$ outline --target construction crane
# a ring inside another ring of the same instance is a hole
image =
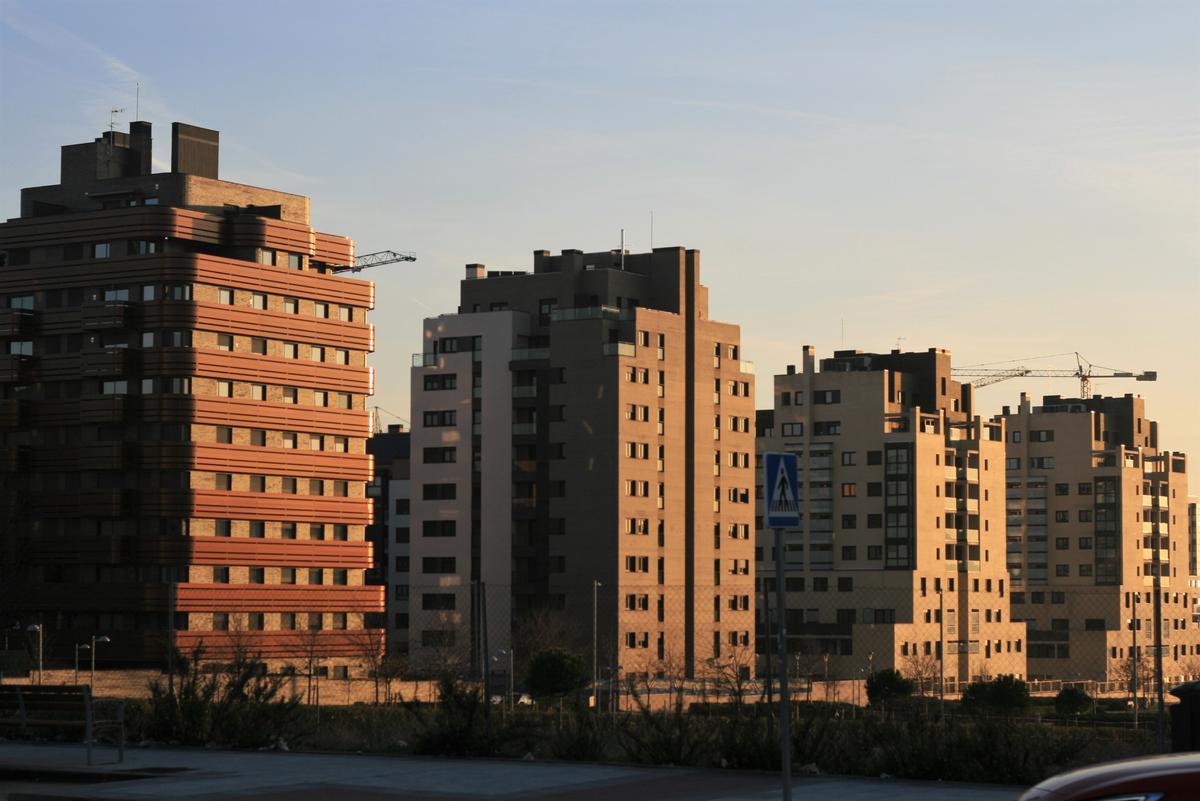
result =
[[[971,378],[974,386],[979,388],[1017,377],[1063,378],[1072,377],[1080,380],[1080,398],[1085,399],[1091,398],[1091,383],[1093,379],[1110,378],[1132,379],[1136,381],[1157,381],[1157,371],[1134,372],[1094,365],[1077,352],[1072,352],[1004,362],[996,362],[953,368],[951,372],[955,378]],[[1018,362],[1071,355],[1076,358],[1076,367],[1052,369],[1026,367]]]
[[[398,262],[413,262],[417,260],[415,254],[410,252],[400,252],[385,250],[355,257],[354,264],[340,265],[330,265],[329,270],[334,273],[343,272],[358,272],[363,269]]]

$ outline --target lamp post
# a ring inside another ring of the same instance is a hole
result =
[[[74,645],[75,651],[74,678],[74,682],[77,687],[79,684],[79,650],[88,650],[92,647],[86,643],[79,644],[78,643]]]
[[[598,667],[598,650],[597,646],[598,640],[597,626],[598,616],[598,590],[601,585],[600,580],[593,580],[593,614],[592,618],[593,650],[593,668],[592,701],[593,706],[599,711],[598,687],[599,674]]]
[[[26,630],[29,632],[36,632],[38,636],[38,657],[37,661],[38,669],[38,677],[37,682],[40,686],[43,682],[43,627],[39,624],[34,623],[28,626]]]
[[[514,710],[515,684],[515,667],[514,650],[510,645],[510,648],[497,651],[492,657],[493,662],[497,662],[503,657],[507,655],[509,664],[508,669],[508,706],[510,711]]]
[[[110,637],[103,635],[98,637],[94,634],[91,639],[91,670],[90,681],[94,692],[95,684],[96,654],[96,648],[98,644],[111,642]]]

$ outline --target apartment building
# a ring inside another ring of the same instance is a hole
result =
[[[355,257],[352,240],[312,229],[307,197],[220,180],[218,131],[174,123],[169,172],[151,172],[151,123],[140,121],[90,142],[62,147],[60,184],[22,189],[21,216],[0,224],[0,448],[0,626],[42,626],[48,657],[69,658],[72,645],[98,633],[111,637],[98,659],[123,664],[162,664],[171,645],[186,653],[201,645],[209,658],[226,658],[239,646],[273,664],[320,659],[322,671],[345,676],[368,640],[378,636],[384,589],[363,584],[372,556],[363,534],[372,512],[363,490],[372,466],[365,451],[373,377],[365,362],[374,340],[366,316],[374,301],[372,283],[334,274]]]
[[[790,452],[799,455],[802,527],[783,532],[787,635],[793,670],[807,676],[854,679],[888,667],[933,683],[944,673],[948,686],[989,675],[1025,675],[1025,626],[1012,619],[1004,550],[1004,447],[1002,423],[984,421],[974,413],[973,389],[950,378],[951,356],[947,350],[881,354],[839,350],[818,364],[813,347],[804,347],[802,367],[774,377],[773,408],[759,413],[756,452]],[[761,586],[773,607],[776,560],[773,531],[762,528],[762,490],[758,487],[757,560]],[[770,632],[774,632],[779,611],[772,609]],[[758,650],[776,647],[763,641]]]
[[[367,452],[373,457],[374,475],[366,493],[373,501],[373,523],[367,527],[367,538],[373,549],[374,564],[368,575],[368,583],[379,583],[387,586],[386,643],[388,655],[401,656],[408,654],[408,635],[410,552],[410,432],[401,424],[390,424],[386,431],[377,432],[367,441]]]
[[[1149,653],[1154,637],[1154,593],[1159,591],[1165,677],[1200,675],[1200,630],[1194,618],[1196,588],[1188,584],[1195,571],[1188,537],[1187,456],[1161,447],[1158,423],[1146,417],[1145,400],[1131,395],[1081,399],[1047,395],[1038,407],[1024,393],[1016,410],[1006,407],[1001,418],[1007,429],[1007,561],[1012,580],[1013,615],[1029,623],[1029,672],[1036,677],[1117,680],[1127,676],[1136,633],[1138,659]]]
[[[753,368],[741,355],[739,327],[709,319],[707,290],[700,282],[700,252],[670,246],[642,254],[535,251],[532,272],[499,271],[468,264],[458,312],[425,320],[423,352],[415,354],[412,371],[412,507],[410,643],[414,664],[441,663],[453,648],[477,665],[481,654],[515,646],[519,656],[563,638],[586,653],[595,645],[599,673],[701,672],[708,662],[751,652],[753,576],[751,539]]]

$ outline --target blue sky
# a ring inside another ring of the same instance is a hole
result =
[[[2,0],[0,4],[0,216],[18,214],[18,187],[56,181],[59,145],[88,140],[107,127],[110,106],[134,107],[134,83],[141,81],[141,117],[157,124],[160,163],[167,158],[167,124],[179,119],[222,131],[222,177],[310,195],[316,227],[356,238],[360,252],[389,248],[417,251],[418,263],[377,269],[377,405],[407,417],[408,353],[419,349],[421,317],[454,309],[463,263],[527,269],[534,249],[615,248],[622,226],[631,250],[647,248],[652,209],[655,244],[700,248],[714,317],[742,323],[745,352],[758,363],[760,406],[769,403],[770,374],[799,359],[799,347],[879,349],[949,347],[960,365],[1077,351],[1101,365],[1159,372],[1159,383],[1096,382],[1100,392],[1146,394],[1167,446],[1200,455],[1200,324],[1200,4],[1189,2],[522,3],[280,2],[70,2]],[[1016,379],[979,390],[984,411],[1015,402],[1019,391],[1075,393],[1076,381]],[[1073,356],[1036,362],[1071,367]]]

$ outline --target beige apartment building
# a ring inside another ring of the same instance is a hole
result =
[[[1145,400],[1132,395],[1083,399],[1046,396],[1038,407],[1024,393],[1016,410],[1005,407],[1002,418],[1007,430],[1007,557],[1012,586],[1013,614],[1029,626],[1029,669],[1032,676],[1064,679],[1121,680],[1129,675],[1136,633],[1138,658],[1148,660],[1154,636],[1155,571],[1160,583],[1164,675],[1169,680],[1200,674],[1200,630],[1195,617],[1194,548],[1188,538],[1189,517],[1186,455],[1161,448],[1158,424],[1146,417]]]
[[[802,527],[783,532],[788,646],[794,672],[816,678],[859,679],[869,672],[890,667],[932,683],[943,670],[948,686],[989,675],[1026,675],[1025,626],[1010,617],[1009,581],[1004,559],[1004,424],[985,421],[973,413],[973,388],[950,379],[951,357],[947,350],[882,354],[840,351],[817,364],[813,347],[804,347],[802,367],[774,377],[773,409],[759,413],[757,452],[779,451],[799,454]],[[774,532],[762,528],[760,499],[757,563],[767,589],[775,585]]]
[[[696,673],[715,660],[752,654],[753,592],[753,367],[742,359],[738,326],[709,319],[707,289],[700,284],[700,252],[669,246],[644,254],[535,251],[533,272],[496,271],[468,264],[458,312],[425,320],[423,352],[415,355],[412,374],[412,486],[409,588],[410,651],[416,666],[435,664],[452,648],[476,665],[482,654],[517,647],[518,659],[560,637],[589,655],[595,640],[600,675]]]

